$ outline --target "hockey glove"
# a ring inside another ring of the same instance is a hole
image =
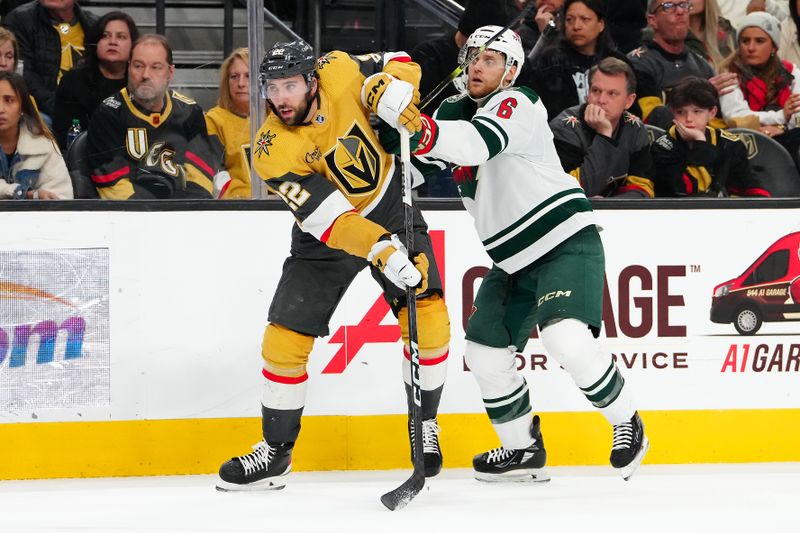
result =
[[[420,115],[421,123],[421,129],[419,130],[410,137],[410,150],[415,155],[423,155],[430,151],[436,141],[438,134],[438,128],[436,123],[432,118],[422,112]],[[399,132],[386,123],[381,121],[378,127],[379,140],[385,151],[392,154],[400,155],[400,137]]]
[[[397,79],[386,73],[378,73],[367,78],[363,84],[361,94],[362,104],[376,114],[394,128],[405,127],[412,134],[420,129],[420,112],[413,100],[420,98],[418,90],[410,83]]]
[[[390,240],[380,240],[372,247],[367,259],[384,274],[387,279],[401,289],[416,288],[416,293],[427,291],[428,269],[429,263],[424,253],[416,255],[413,263],[409,259],[405,247],[401,244],[397,235],[392,235]]]
[[[232,178],[227,170],[222,170],[213,176],[213,189],[212,196],[216,199],[222,199],[232,182]]]

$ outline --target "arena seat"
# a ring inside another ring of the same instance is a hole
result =
[[[758,176],[773,197],[800,197],[800,177],[792,155],[779,143],[770,137],[755,130],[744,128],[731,128],[726,131],[739,135],[742,142],[746,145],[748,158],[753,174]]]
[[[67,150],[65,157],[65,161],[72,181],[74,196],[77,199],[97,199],[99,196],[95,187],[91,180],[91,170],[89,166],[87,150],[87,132],[85,131],[79,134]]]
[[[649,141],[651,145],[658,137],[667,133],[666,130],[654,125],[644,123],[648,136]]]

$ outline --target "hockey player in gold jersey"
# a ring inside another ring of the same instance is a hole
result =
[[[288,206],[296,217],[290,253],[270,307],[262,348],[264,387],[262,402],[263,439],[252,453],[229,460],[220,468],[219,490],[263,490],[283,487],[291,466],[291,451],[299,433],[308,376],[305,368],[316,337],[328,335],[328,322],[344,292],[358,272],[368,265],[400,323],[404,343],[406,387],[410,405],[409,360],[405,289],[416,286],[422,394],[423,441],[426,476],[437,475],[442,465],[436,417],[445,375],[449,343],[449,317],[442,298],[442,285],[425,222],[417,209],[414,213],[415,249],[411,261],[402,245],[404,233],[401,181],[392,156],[383,150],[368,120],[372,111],[392,126],[419,130],[418,90],[420,71],[406,53],[388,53],[354,57],[338,50],[315,59],[308,43],[276,43],[266,54],[260,68],[259,81],[272,110],[254,141],[254,170]]]

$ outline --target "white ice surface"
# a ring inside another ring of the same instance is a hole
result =
[[[380,532],[424,533],[477,532],[669,532],[680,533],[744,532],[771,533],[800,531],[800,463],[774,464],[666,466],[643,466],[628,483],[616,476],[610,467],[551,467],[552,482],[532,484],[490,484],[473,481],[470,470],[452,469],[429,481],[423,492],[402,511],[390,512],[378,501],[381,494],[401,484],[410,471],[336,472],[292,472],[289,485],[282,491],[254,493],[222,493],[214,490],[215,476],[191,476],[19,481],[0,481],[0,533],[61,531],[76,532]]]

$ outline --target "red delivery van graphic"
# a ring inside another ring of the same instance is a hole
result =
[[[788,321],[800,321],[800,232],[795,232],[781,238],[773,244],[751,265],[738,277],[717,285],[713,292],[710,316],[711,321],[715,323],[732,323],[740,335],[754,335],[760,328],[763,322]]]

